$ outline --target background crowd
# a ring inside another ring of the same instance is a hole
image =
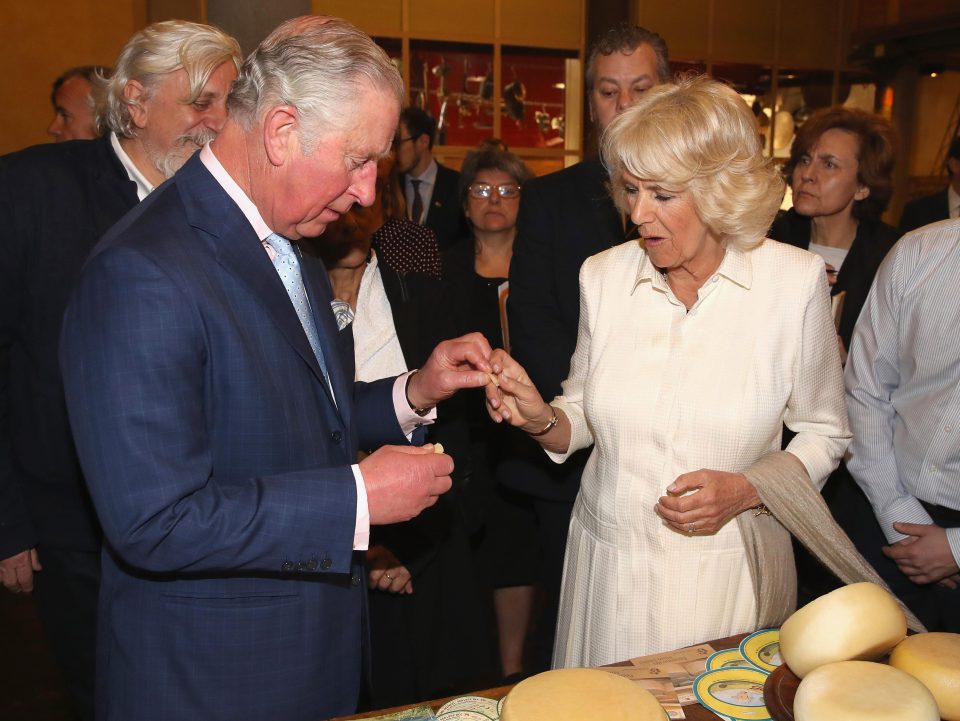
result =
[[[75,67],[52,84],[54,143],[0,157],[0,579],[14,593],[32,593],[79,718],[161,718],[167,712],[216,718],[316,718],[467,692],[559,666],[599,665],[781,623],[794,607],[839,584],[868,579],[889,585],[909,610],[913,627],[960,632],[959,304],[954,288],[960,254],[960,138],[949,147],[946,190],[908,203],[897,229],[880,220],[892,193],[895,133],[882,116],[835,106],[805,120],[781,169],[765,156],[753,113],[731,88],[705,77],[671,78],[665,41],[655,32],[627,24],[611,28],[590,48],[584,84],[601,154],[541,179],[496,138],[483,142],[455,172],[432,157],[437,123],[419,107],[402,108],[400,75],[371,40],[343,21],[304,17],[281,25],[245,62],[235,41],[215,28],[179,21],[157,23],[132,36],[112,68]],[[794,207],[778,211],[788,184]]]

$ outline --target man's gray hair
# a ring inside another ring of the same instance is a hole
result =
[[[137,129],[130,116],[130,107],[138,101],[125,97],[124,89],[131,80],[142,83],[148,98],[164,75],[182,69],[186,71],[189,81],[190,93],[183,101],[185,105],[194,102],[215,70],[225,62],[232,61],[239,70],[242,59],[240,48],[236,40],[216,27],[179,20],[172,20],[152,24],[132,36],[120,53],[113,74],[108,78],[98,74],[94,91],[98,109],[98,125],[101,131],[108,129],[123,137],[135,137]]]
[[[304,131],[299,139],[304,153],[310,153],[320,133],[344,129],[355,115],[350,109],[356,105],[359,86],[367,84],[393,95],[401,106],[403,101],[403,83],[397,68],[382,49],[360,30],[342,19],[322,16],[303,16],[286,21],[274,30],[245,61],[228,99],[228,109],[233,120],[249,131],[268,109],[281,104],[297,108]]]

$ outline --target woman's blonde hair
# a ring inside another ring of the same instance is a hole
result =
[[[601,154],[610,175],[614,197],[619,207],[629,213],[629,207],[623,189],[622,174],[626,172],[640,179],[659,183],[666,189],[689,192],[700,219],[723,243],[746,250],[761,244],[782,200],[785,183],[771,160],[763,157],[761,137],[753,113],[731,87],[704,76],[688,76],[647,91],[637,103],[623,112],[608,127],[601,140]]]

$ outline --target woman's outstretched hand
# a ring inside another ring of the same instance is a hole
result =
[[[490,357],[490,362],[494,369],[490,381],[485,388],[488,413],[496,423],[506,422],[529,433],[536,434],[543,430],[555,415],[551,407],[544,400],[521,365],[502,349],[495,349]]]

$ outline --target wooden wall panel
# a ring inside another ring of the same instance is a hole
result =
[[[369,34],[375,36],[390,36],[399,37],[402,32],[402,0],[313,0],[313,13],[318,14],[331,15],[344,18],[361,28]]]
[[[489,41],[495,32],[494,0],[470,0],[466,2],[451,2],[451,0],[410,0],[409,14],[410,32],[412,36],[430,39],[472,40]]]
[[[248,54],[278,25],[289,18],[311,14],[313,10],[311,0],[273,0],[269,3],[239,3],[234,0],[206,0],[207,10],[207,22],[221,28],[239,41],[244,57]]]
[[[718,61],[769,64],[774,59],[776,19],[776,0],[714,0],[713,27],[713,60]]]
[[[669,2],[642,0],[638,3],[636,22],[643,27],[657,32],[667,41],[670,58],[680,60],[701,60],[706,58],[709,40],[709,3],[702,0],[673,0]]]
[[[501,0],[501,38],[504,43],[533,46],[578,49],[581,43],[582,27],[581,0],[527,0],[523,2]]]
[[[781,66],[789,66],[801,68],[833,68],[837,63],[841,5],[835,0],[805,0],[804,3],[785,2],[781,4],[781,11],[779,45],[779,61]]]
[[[0,117],[0,155],[33,144],[53,141],[44,131],[53,118],[50,94],[52,81],[65,69],[78,65],[95,64],[111,65],[129,36],[144,23],[145,12],[143,3],[126,0],[62,0],[56,4],[5,0],[0,1],[0,64],[7,69],[0,77],[0,97],[6,98]]]
[[[206,3],[202,0],[146,0],[147,12],[146,24],[172,19],[179,19],[197,22],[206,22]]]

